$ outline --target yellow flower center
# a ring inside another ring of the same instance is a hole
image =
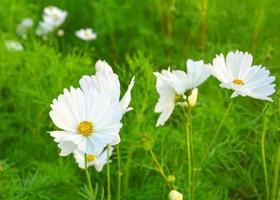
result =
[[[78,133],[84,136],[90,136],[94,131],[94,124],[88,121],[83,121],[79,123],[78,128]]]
[[[92,154],[88,154],[90,155],[87,155],[87,160],[88,162],[95,161],[96,160],[96,156]]]
[[[240,79],[236,79],[232,81],[234,82],[232,83],[239,85],[244,85],[245,83]]]

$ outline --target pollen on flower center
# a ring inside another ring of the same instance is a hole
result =
[[[92,154],[88,154],[90,155],[87,155],[87,161],[92,162],[90,161],[95,161],[96,160],[96,156]]]
[[[94,124],[88,121],[83,121],[79,123],[78,128],[78,133],[82,135],[87,136],[91,135],[94,131]]]
[[[234,82],[232,83],[239,85],[244,85],[246,83],[242,82],[244,81],[240,79],[236,79],[232,81]]]

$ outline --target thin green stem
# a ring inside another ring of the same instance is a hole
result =
[[[186,118],[187,116],[187,125],[186,129],[187,141],[187,145],[188,163],[188,176],[189,186],[188,191],[189,189],[189,194],[190,200],[194,200],[195,193],[194,180],[195,182],[194,171],[194,154],[193,150],[192,133],[192,117],[191,108],[188,108]]]
[[[266,155],[265,148],[266,131],[267,126],[266,122],[266,118],[265,116],[264,121],[262,133],[261,142],[261,148],[262,162],[264,174],[265,184],[266,195],[266,199],[269,200],[269,189],[268,180],[267,165],[265,155]]]
[[[110,161],[109,163],[110,155],[110,147],[108,144],[107,149],[107,200],[111,200],[111,193],[110,178]]]
[[[154,162],[156,166],[157,170],[163,178],[165,181],[168,187],[171,189],[174,187],[172,185],[171,187],[169,180],[168,182],[168,178],[165,173],[162,166],[161,165],[158,160],[152,149],[149,149],[149,151]]]
[[[228,113],[229,113],[233,106],[233,100],[231,100],[225,112],[224,113],[224,114],[220,123],[217,130],[216,131],[210,143],[209,148],[211,149],[215,143],[218,136],[220,132],[221,128],[222,128],[226,118],[227,118]]]
[[[117,200],[120,200],[121,198],[121,178],[122,174],[121,169],[121,164],[120,149],[118,144],[117,149],[117,154],[118,170],[118,181],[117,196]]]
[[[228,114],[231,110],[233,106],[234,105],[233,100],[231,100],[227,107],[226,111],[225,111],[221,121],[220,122],[220,123],[212,139],[209,144],[206,156],[204,156],[203,160],[202,158],[203,163],[202,161],[203,165],[208,159],[211,153],[211,150],[215,144],[221,129],[222,129],[223,126],[225,122],[226,117],[227,119]]]
[[[279,187],[280,182],[279,181],[280,159],[280,147],[279,145],[276,157],[276,160],[274,166],[274,175],[272,191],[272,199],[274,200],[278,200],[280,197],[277,197],[277,187],[279,191],[280,189],[280,185]]]
[[[87,154],[85,154],[85,171],[88,183],[88,186],[93,200],[95,200],[95,194],[92,184],[91,176],[88,169],[88,163]]]

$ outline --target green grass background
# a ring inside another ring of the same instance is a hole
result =
[[[119,147],[121,155],[121,200],[165,200],[170,190],[157,170],[151,156],[150,151],[154,152],[167,175],[174,175],[176,188],[184,194],[184,199],[188,199],[186,136],[184,127],[186,122],[180,109],[176,109],[166,126],[159,128],[154,127],[158,116],[153,112],[158,96],[155,89],[155,78],[152,73],[168,67],[184,70],[186,59],[191,58],[211,62],[216,54],[237,50],[248,51],[254,55],[254,64],[261,64],[267,67],[276,78],[276,84],[279,85],[280,65],[280,0],[130,0],[103,0],[97,1],[79,0],[0,0],[0,7],[0,200],[69,199],[86,199],[86,182],[84,171],[78,168],[72,156],[61,158],[57,147],[52,138],[46,132],[55,128],[48,115],[52,99],[58,96],[65,87],[77,86],[81,75],[94,73],[93,65],[97,59],[103,59],[109,62],[118,74],[124,92],[132,76],[136,75],[136,82],[132,92],[132,106],[134,110],[125,115],[121,132],[122,141]],[[274,103],[240,97],[230,100],[230,92],[218,86],[219,82],[212,77],[200,87],[199,101],[193,112],[193,138],[194,142],[196,178],[195,187],[197,200],[251,200],[255,199],[280,200],[279,164],[280,160],[279,132],[280,128],[280,103],[279,92],[273,95]],[[68,11],[69,16],[62,27],[65,31],[65,36],[60,38],[54,34],[46,42],[35,36],[35,26],[26,41],[18,38],[15,33],[16,25],[25,17],[33,18],[36,26],[41,17],[42,9],[49,5],[55,5]],[[98,34],[97,40],[87,43],[76,38],[73,31],[85,27],[92,27]],[[115,153],[112,159],[111,169],[112,199],[116,199],[118,178],[118,166]],[[228,106],[233,101],[233,106],[225,120],[214,146],[210,151],[210,156],[205,159],[209,151],[209,144],[219,125]],[[261,133],[266,132],[266,153],[268,185],[266,187],[261,155]],[[3,41],[11,39],[21,41],[25,49],[21,52],[8,52]],[[106,169],[99,173],[92,170],[93,184],[98,183],[99,192],[103,185],[106,196]]]

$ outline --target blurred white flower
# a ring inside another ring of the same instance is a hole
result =
[[[39,22],[39,24],[36,30],[36,35],[41,36],[45,36],[54,30],[54,27],[49,24],[45,22]]]
[[[107,148],[106,148],[97,156],[92,154],[88,154],[86,157],[87,161],[87,167],[94,166],[97,171],[100,172],[102,171],[104,165],[107,164]],[[74,157],[77,163],[80,168],[85,169],[85,154],[82,152],[78,150],[75,150],[74,153]],[[109,152],[109,157],[111,157],[113,151],[113,147],[110,147]],[[110,160],[109,161],[110,163]]]
[[[51,25],[52,27],[57,28],[63,24],[66,19],[67,15],[68,15],[67,11],[62,10],[57,7],[53,6],[49,6],[45,8],[44,7],[43,21]]]
[[[187,62],[187,73],[183,71],[178,70],[170,71],[170,69],[164,70],[160,73],[155,71],[154,74],[157,78],[157,85],[156,83],[157,91],[160,96],[155,108],[155,112],[161,113],[157,121],[156,126],[164,125],[172,113],[174,108],[175,108],[176,104],[184,106],[189,106],[193,107],[196,103],[197,99],[198,91],[197,87],[201,84],[208,78],[210,74],[209,65],[205,65],[202,61],[194,61],[190,59]]]
[[[20,24],[17,25],[16,33],[20,36],[24,38],[28,37],[27,36],[27,32],[29,28],[30,29],[33,25],[33,20],[30,18],[26,18],[22,20]]]
[[[85,29],[81,29],[75,32],[75,35],[79,38],[86,41],[95,40],[97,38],[97,34],[94,32],[93,31],[91,28],[87,28]]]
[[[102,152],[106,145],[115,145],[120,142],[119,131],[122,126],[121,122],[122,114],[122,110],[118,101],[113,101],[107,91],[98,91],[93,88],[83,91],[80,88],[76,89],[71,86],[70,90],[64,89],[64,93],[58,96],[58,98],[53,100],[51,107],[50,116],[55,125],[62,130],[60,131],[51,131],[50,134],[58,144],[58,146],[61,150],[60,156],[67,156],[75,150],[79,150],[83,153],[88,154],[98,155]]]
[[[5,45],[8,50],[12,52],[21,51],[24,49],[22,45],[20,45],[22,44],[18,42],[13,40],[7,40],[6,42],[5,40]]]
[[[53,6],[49,6],[45,8],[44,7],[43,20],[44,21],[39,22],[36,32],[37,35],[42,36],[46,35],[51,32],[52,32],[63,24],[66,19],[67,15],[67,11],[62,10],[57,7]]]
[[[173,191],[170,191],[169,196],[168,194],[169,200],[183,200],[183,195],[179,192],[175,190],[171,190]]]
[[[235,90],[234,91],[231,98],[235,97],[239,95],[244,96],[249,96],[253,98],[264,100],[273,101],[269,96],[273,94],[275,91],[274,87],[277,85],[272,84],[275,80],[274,76],[270,76],[270,71],[261,66],[252,65],[253,58],[251,54],[235,51],[237,52],[229,52],[225,58],[223,54],[217,55],[213,61],[212,74],[221,82],[220,86],[224,88]]]
[[[98,60],[95,66],[96,70],[96,74],[92,76],[83,76],[79,82],[81,87],[83,91],[85,91],[91,88],[94,88],[99,91],[103,91],[103,90],[108,92],[113,100],[119,102],[122,110],[123,114],[131,110],[132,110],[132,108],[128,106],[131,100],[131,91],[134,85],[134,76],[132,79],[125,94],[124,95],[120,101],[120,83],[118,77],[118,75],[113,72],[112,68],[108,64],[108,63],[104,61]]]

